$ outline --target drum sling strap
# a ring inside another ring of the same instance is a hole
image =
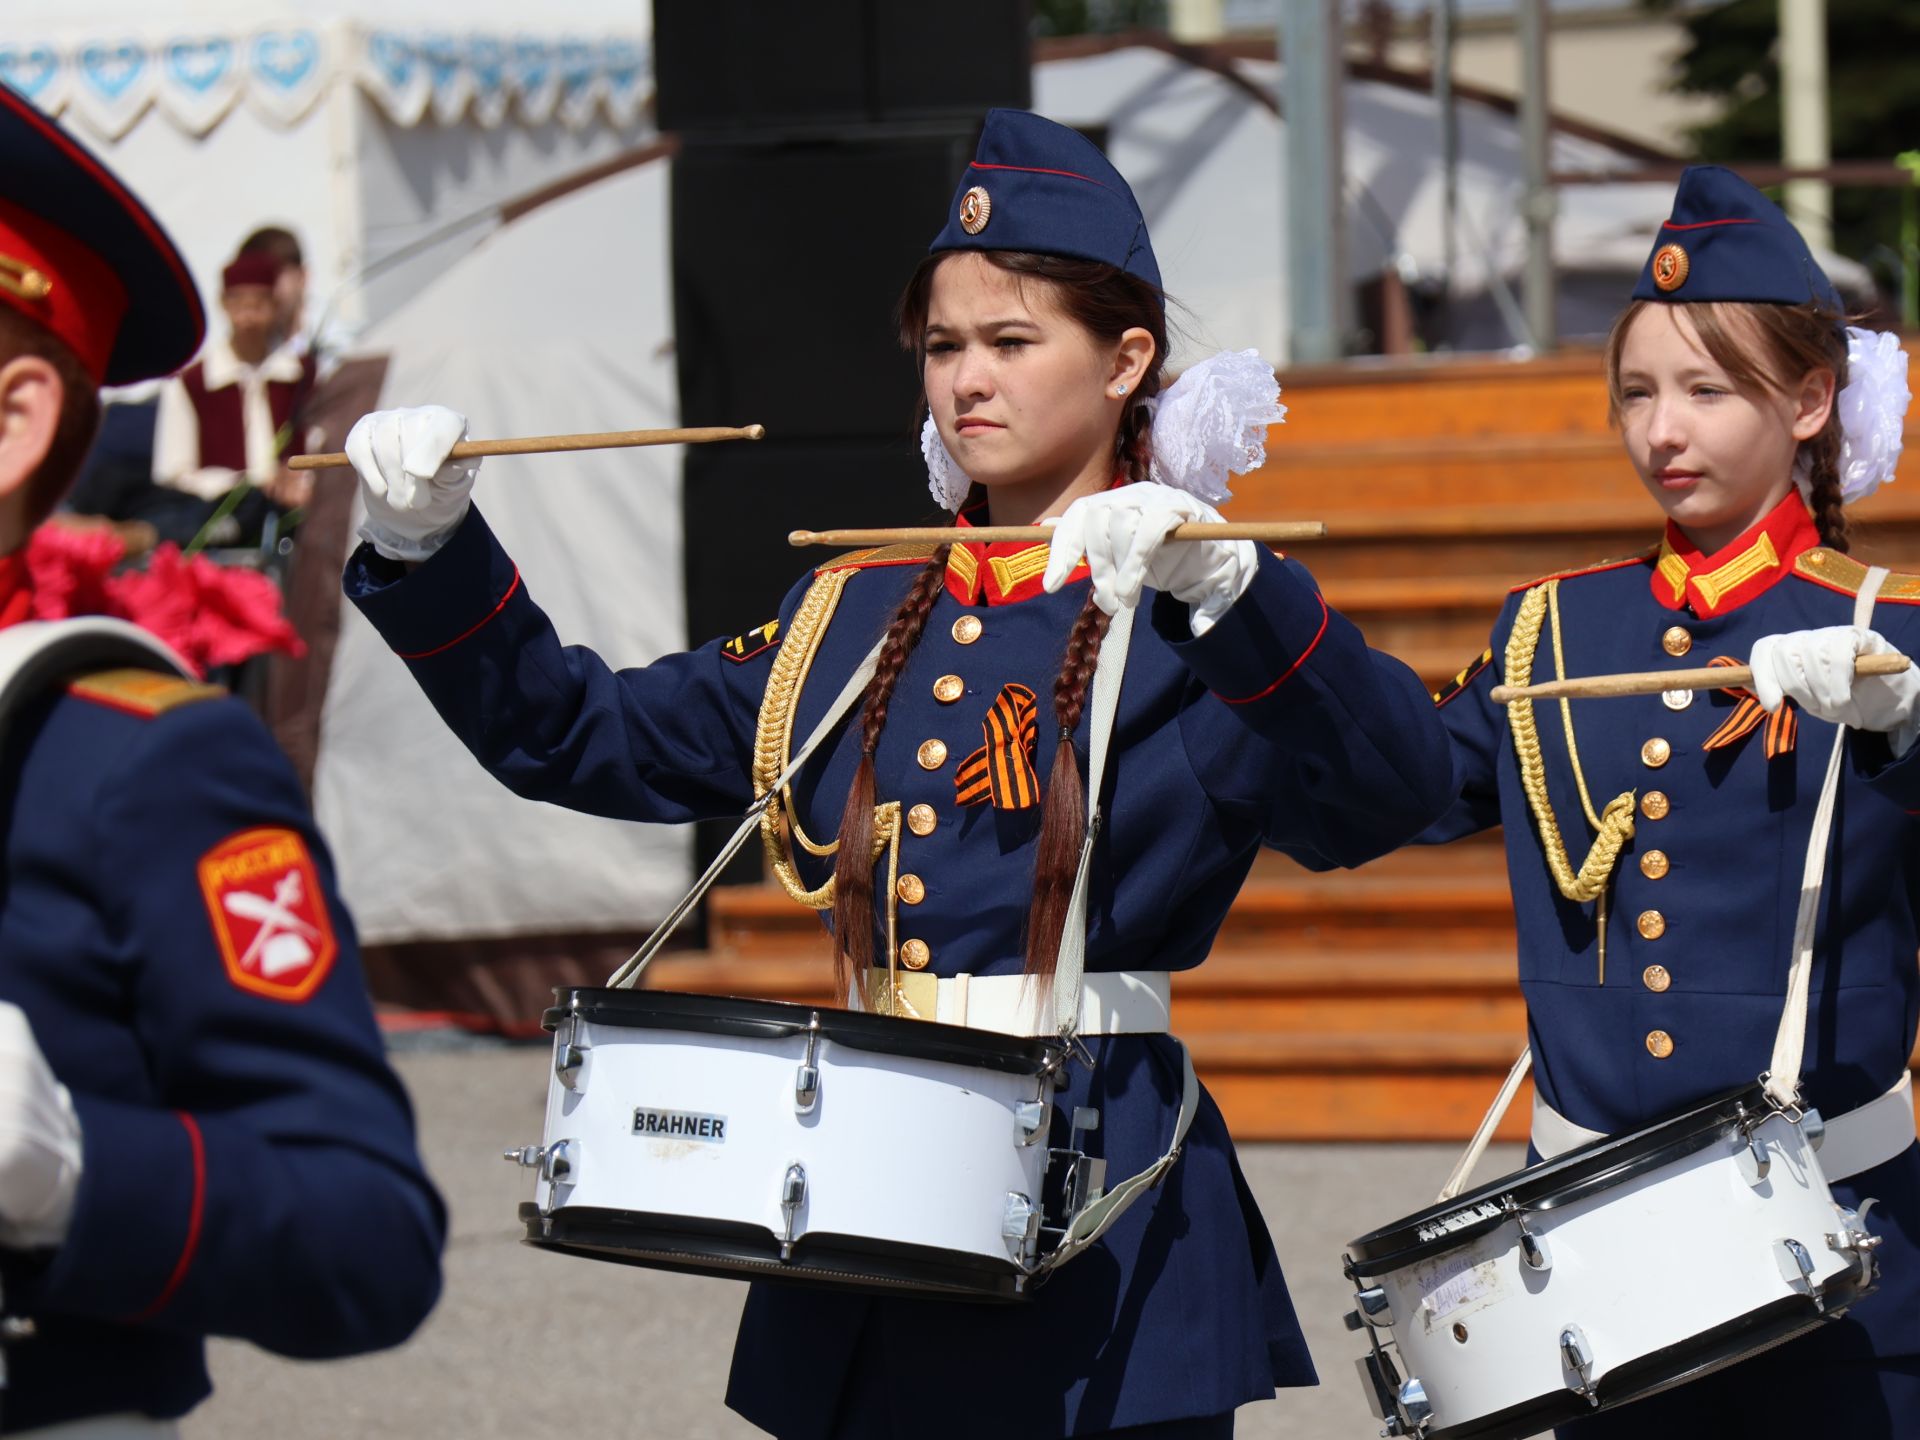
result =
[[[1838,725],[1810,830],[1793,938],[1793,955],[1785,1001],[1768,1068],[1759,1079],[1773,1102],[1789,1112],[1797,1107],[1804,1051],[1813,951],[1835,804],[1848,729]],[[1899,1080],[1882,1095],[1855,1110],[1829,1120],[1822,1150],[1835,1163],[1821,1168],[1831,1182],[1884,1163],[1912,1142],[1913,1118],[1910,1076],[1904,1067]],[[1455,1198],[1464,1188],[1529,1069],[1532,1059],[1530,1046],[1520,1054],[1438,1197],[1441,1203]],[[1605,1136],[1572,1123],[1536,1097],[1535,1142],[1544,1159]],[[1856,596],[1853,626],[1866,629],[1888,570],[1873,566],[1867,573]],[[1883,1129],[1899,1147],[1890,1151],[1877,1138]]]
[[[1092,683],[1087,794],[1089,812],[1053,980],[1054,1012],[1058,1034],[1070,1043],[1076,1041],[1081,1009],[1092,858],[1101,822],[1099,801],[1135,614],[1128,606],[1114,616],[1100,650]],[[608,980],[609,987],[632,988],[665,942],[715,882],[720,873],[760,827],[763,812],[774,803],[831,732],[862,698],[877,666],[883,636],[861,661],[800,748],[748,809],[742,821],[714,861],[633,956],[623,963]],[[1169,1148],[1156,1162],[1083,1206],[1071,1220],[1058,1246],[1040,1262],[1043,1269],[1052,1269],[1095,1243],[1141,1194],[1157,1185],[1178,1159],[1199,1103],[1199,1086],[1188,1049],[1175,1038],[1181,1054],[1183,1092]]]

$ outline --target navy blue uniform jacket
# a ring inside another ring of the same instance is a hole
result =
[[[6,859],[0,911],[0,998],[21,1006],[54,1072],[69,1089],[83,1133],[83,1172],[69,1235],[56,1250],[4,1256],[5,1313],[34,1319],[37,1336],[8,1345],[8,1381],[0,1406],[9,1431],[112,1412],[181,1416],[209,1392],[202,1336],[234,1335],[291,1357],[332,1357],[399,1343],[437,1299],[445,1213],[417,1158],[408,1099],[385,1061],[360,972],[354,934],[294,772],[263,727],[238,699],[165,676],[136,677],[51,693],[14,716],[0,755],[0,811]]]
[[[1631,791],[1636,829],[1616,867],[1609,896],[1604,983],[1600,974],[1594,904],[1566,901],[1553,881],[1521,782],[1506,708],[1491,702],[1526,585],[1511,596],[1495,627],[1489,652],[1439,697],[1462,790],[1453,811],[1423,839],[1436,842],[1504,823],[1537,1085],[1544,1099],[1576,1124],[1607,1133],[1630,1129],[1755,1079],[1767,1066],[1784,1001],[1803,861],[1835,727],[1799,714],[1795,747],[1768,759],[1765,723],[1727,746],[1702,749],[1738,708],[1735,695],[1704,691],[1678,711],[1656,696],[1570,701],[1577,757],[1595,810]],[[1829,1118],[1876,1097],[1897,1081],[1912,1052],[1920,1009],[1916,891],[1920,875],[1920,753],[1893,757],[1885,735],[1857,731],[1848,738],[1820,909],[1803,1072],[1804,1094]],[[1848,624],[1864,566],[1824,547],[1797,493],[1719,554],[1701,556],[1672,526],[1660,550],[1557,579],[1564,670],[1568,676],[1700,667],[1723,655],[1742,664],[1761,635]],[[1870,1223],[1884,1234],[1882,1288],[1820,1342],[1883,1355],[1920,1355],[1920,1148],[1834,1187],[1847,1202],[1878,1196]],[[1553,809],[1576,868],[1592,843],[1557,702],[1533,707]],[[1920,578],[1891,576],[1870,623],[1905,653],[1920,645]],[[1551,626],[1542,630],[1532,680],[1555,677]]]
[[[1208,1099],[1171,1177],[1019,1310],[844,1296],[756,1285],[744,1315],[728,1403],[761,1427],[792,1438],[909,1428],[923,1436],[1059,1436],[1217,1413],[1314,1377],[1270,1241],[1241,1175],[1219,1113]],[[1112,756],[1088,947],[1089,970],[1183,969],[1201,963],[1262,841],[1317,869],[1361,862],[1408,840],[1441,812],[1451,795],[1444,734],[1416,678],[1327,608],[1303,568],[1268,555],[1248,592],[1205,638],[1191,636],[1185,607],[1153,596],[1129,656]],[[774,624],[619,673],[585,649],[563,647],[477,511],[433,558],[408,576],[364,547],[350,560],[345,586],[483,766],[520,794],[610,816],[654,822],[740,814],[749,802],[756,721],[780,638],[814,577],[793,588]],[[1039,811],[956,804],[955,769],[983,743],[983,719],[1003,684],[1020,683],[1042,698],[1041,733],[1052,736],[1047,701],[1087,582],[1040,594],[1045,545],[958,546],[923,636],[900,677],[876,760],[880,800],[931,808],[933,827],[902,833],[900,867],[923,880],[924,898],[897,909],[898,939],[927,945],[932,974],[1019,973]],[[1095,1104],[1112,1179],[1134,1172],[1163,1152],[1179,1095],[1178,1055],[1166,1037],[1099,1038],[1057,1105]],[[800,694],[792,732],[805,736],[889,621],[931,552],[923,549],[836,561],[853,569]],[[858,756],[845,726],[793,786],[801,823],[816,838],[835,835]],[[822,883],[825,866],[802,856],[803,879]],[[929,769],[918,759],[930,739],[946,747]],[[960,679],[958,698],[938,698],[936,680]],[[1054,745],[1035,756],[1044,781]],[[875,944],[885,954],[884,903]]]

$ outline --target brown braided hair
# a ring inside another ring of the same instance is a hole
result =
[[[1684,305],[1702,347],[1741,389],[1781,394],[1812,371],[1824,369],[1834,373],[1836,397],[1848,381],[1848,350],[1843,317],[1812,303],[1793,305],[1735,302],[1703,302]],[[1837,403],[1820,433],[1800,445],[1800,456],[1810,466],[1808,503],[1823,544],[1842,553],[1850,547],[1849,524],[1844,512],[1838,468],[1842,442],[1841,422]],[[1610,402],[1609,421],[1619,425],[1621,404],[1620,363],[1626,337],[1635,319],[1649,306],[1664,303],[1637,299],[1617,318],[1606,344],[1606,370]]]
[[[861,754],[841,823],[835,866],[836,977],[842,990],[851,983],[865,1001],[868,970],[874,961],[873,825],[876,794],[874,758],[895,687],[943,586],[950,545],[942,545],[930,557],[889,624],[861,714]],[[1060,738],[1043,802],[1026,957],[1028,972],[1051,976],[1083,838],[1085,798],[1073,738],[1109,619],[1088,598],[1071,630],[1054,692],[1054,715]],[[1167,350],[1166,303],[1162,291],[1115,267],[1094,261],[1010,251],[974,252],[998,268],[1047,285],[1058,309],[1100,341],[1117,342],[1128,328],[1145,328],[1155,341],[1155,360],[1129,400],[1115,436],[1115,466],[1131,482],[1148,478],[1151,414],[1144,403],[1162,389]],[[933,274],[952,251],[928,256],[912,275],[896,311],[900,343],[923,364]],[[984,490],[975,485],[968,503],[984,498]]]

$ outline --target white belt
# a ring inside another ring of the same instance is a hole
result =
[[[173,1440],[179,1433],[174,1422],[131,1413],[100,1416],[19,1432],[19,1440]]]
[[[960,975],[938,979],[936,1012],[926,1015],[923,1001],[915,1008],[915,991],[934,978],[902,971],[901,1014],[1010,1035],[1034,1036],[1057,1033],[1051,1003],[1043,1003],[1044,988],[1025,975],[987,976]],[[1082,979],[1078,1033],[1082,1035],[1159,1034],[1170,1030],[1170,973],[1160,972],[1087,972]],[[884,984],[884,971],[875,971],[875,978]]]
[[[1903,1071],[1900,1080],[1881,1096],[1839,1116],[1826,1120],[1824,1138],[1818,1148],[1821,1170],[1830,1183],[1865,1172],[1900,1156],[1915,1140],[1915,1113],[1910,1072]],[[1533,1147],[1545,1160],[1604,1137],[1602,1133],[1574,1124],[1540,1099],[1536,1091],[1531,1136]]]

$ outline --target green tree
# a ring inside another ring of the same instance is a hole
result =
[[[1780,0],[1727,0],[1701,9],[1685,0],[1642,0],[1649,9],[1673,14],[1687,34],[1674,87],[1680,92],[1719,99],[1726,107],[1720,118],[1698,129],[1692,137],[1702,160],[1778,163],[1781,156],[1781,113],[1778,50]],[[1920,145],[1920,4],[1913,0],[1828,0],[1827,15],[1831,149],[1836,160],[1889,160]],[[1886,284],[1897,284],[1895,261],[1902,197],[1897,190],[1849,188],[1834,192],[1835,248],[1869,263]]]
[[[1034,35],[1041,37],[1114,32],[1137,28],[1164,28],[1167,22],[1167,0],[1034,0],[1032,26]]]

